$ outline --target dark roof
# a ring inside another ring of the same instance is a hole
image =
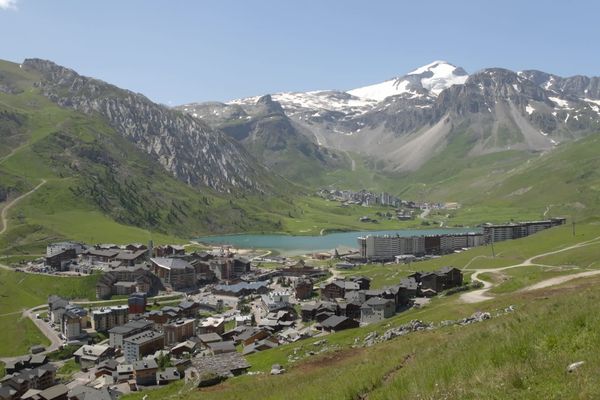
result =
[[[132,364],[134,370],[139,371],[152,369],[156,369],[159,367],[158,366],[157,362],[153,359],[145,359],[143,360],[136,361]]]
[[[116,259],[121,260],[134,260],[146,254],[148,250],[140,250],[132,252],[127,251],[121,252],[117,255]]]
[[[68,393],[68,388],[63,384],[60,384],[56,385],[46,389],[39,393],[40,396],[44,399],[49,400],[58,398],[64,396]]]
[[[126,334],[138,329],[149,328],[153,325],[153,321],[143,320],[132,320],[123,325],[112,328],[108,331],[109,333],[122,334]]]
[[[81,385],[73,388],[68,392],[68,399],[87,400],[115,400],[120,393],[114,390],[109,389],[105,387],[100,389],[96,389],[88,386]]]
[[[364,304],[371,306],[378,305],[383,305],[387,304],[391,302],[393,303],[394,302],[390,299],[384,299],[380,297],[373,297],[366,301]]]
[[[110,359],[105,360],[98,364],[98,365],[97,369],[101,369],[104,368],[113,371],[117,369],[117,366],[120,364],[114,359],[110,358]]]
[[[235,337],[239,340],[246,340],[250,338],[261,331],[262,330],[255,327],[248,327],[247,329]]]
[[[208,343],[207,345],[212,351],[227,352],[235,352],[236,350],[235,345],[233,341],[220,341],[222,342],[218,342]]]
[[[157,381],[162,381],[179,380],[181,377],[177,368],[171,367],[167,367],[164,371],[160,371],[156,372],[156,377]]]
[[[460,271],[460,270],[454,267],[450,266],[446,266],[441,268],[437,271],[443,274],[450,272],[453,270],[457,270]]]
[[[213,333],[209,333],[198,335],[199,340],[204,343],[217,342],[222,340],[221,336],[216,333],[212,332]]]
[[[349,318],[342,316],[332,315],[321,323],[322,326],[326,328],[334,328],[349,319]]]
[[[164,337],[163,333],[158,332],[150,330],[148,330],[124,339],[124,342],[128,342],[136,344],[141,344],[146,343],[160,337]]]
[[[120,251],[114,250],[104,250],[94,249],[90,249],[85,253],[92,256],[93,256],[105,257],[112,258],[118,255]]]

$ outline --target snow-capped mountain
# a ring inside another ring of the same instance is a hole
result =
[[[372,85],[350,90],[347,93],[360,98],[364,98],[379,101],[391,96],[407,93],[418,97],[426,95],[433,96],[437,96],[440,92],[449,87],[456,84],[462,84],[467,80],[468,75],[464,69],[455,66],[444,61],[434,61],[434,62],[414,70],[403,76]]]
[[[359,153],[376,160],[390,170],[409,171],[417,169],[459,138],[464,149],[463,157],[476,156],[509,150],[533,152],[552,150],[561,143],[600,131],[600,79],[580,76],[565,78],[539,71],[527,71],[515,72],[500,68],[488,68],[469,75],[461,68],[443,61],[435,61],[399,77],[376,84],[346,91],[328,90],[272,94],[271,100],[279,105],[292,124],[295,133],[303,135],[319,147]],[[186,104],[179,109],[199,117],[215,127],[241,124],[241,119],[250,119],[260,102],[258,96],[224,103]]]

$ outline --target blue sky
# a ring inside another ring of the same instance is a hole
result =
[[[327,1],[241,0],[237,1],[69,0],[0,0],[0,58],[18,62],[27,57],[46,58],[74,69],[83,74],[99,78],[146,95],[153,100],[174,105],[193,101],[222,100],[282,91],[300,91],[322,89],[349,89],[389,79],[435,60],[446,60],[471,72],[486,67],[496,66],[514,69],[539,69],[565,76],[577,74],[600,75],[600,54],[598,50],[600,2],[494,1]]]

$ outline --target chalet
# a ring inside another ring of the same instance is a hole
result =
[[[339,303],[340,315],[343,316],[354,319],[359,320],[361,316],[361,302],[343,302]]]
[[[301,307],[301,318],[303,322],[307,322],[312,320],[315,318],[317,309],[317,305],[315,304],[303,304]]]
[[[112,261],[115,261],[117,256],[119,255],[119,251],[115,249],[109,249],[105,250],[92,248],[83,253],[83,260],[88,262],[89,264],[102,263],[106,264]]]
[[[176,356],[180,356],[185,353],[193,354],[198,347],[198,345],[195,341],[191,340],[186,340],[186,341],[179,343],[173,347],[171,348],[170,352],[171,354]]]
[[[125,251],[121,252],[115,257],[115,261],[117,261],[126,266],[132,266],[141,262],[145,261],[148,254],[147,250],[143,250],[131,251]]]
[[[108,346],[96,344],[97,345],[87,345],[81,346],[78,350],[74,352],[75,362],[79,364],[82,369],[89,368],[93,367],[97,365],[101,362],[109,359],[114,356],[114,349]]]
[[[196,317],[200,309],[200,304],[196,302],[192,301],[188,301],[187,300],[180,302],[178,306],[181,310],[181,313],[182,317],[191,318],[192,318]]]
[[[395,314],[396,306],[393,300],[389,299],[385,299],[380,297],[376,297],[368,300],[361,306],[360,321],[362,323],[368,323],[377,322],[390,317]]]
[[[313,291],[313,283],[311,279],[305,278],[300,278],[296,280],[294,287],[294,293],[297,300],[301,300],[308,299],[312,297]]]
[[[30,389],[43,390],[51,387],[55,381],[56,369],[53,365],[47,364],[40,367],[32,369],[25,369],[15,374],[6,376],[0,381],[3,388],[9,387],[13,389],[16,394],[15,398],[18,398]]]
[[[268,331],[254,327],[248,327],[247,329],[235,337],[235,343],[242,343],[245,347],[256,341],[264,339],[270,336],[270,334]]]
[[[359,326],[359,322],[353,319],[346,317],[334,315],[320,323],[323,330],[329,331],[333,331],[335,332],[347,329],[356,328]]]
[[[274,348],[279,346],[277,339],[273,337],[269,337],[252,343],[244,347],[242,354],[247,355],[255,353],[260,351],[267,350]]]
[[[328,300],[332,300],[338,298],[344,298],[347,291],[359,291],[360,287],[359,283],[350,281],[342,280],[334,280],[333,282],[321,285],[321,299]]]
[[[445,275],[444,287],[445,289],[455,287],[462,286],[463,282],[463,276],[462,271],[458,269],[450,266],[446,266],[437,271],[440,275]]]
[[[138,243],[132,243],[125,246],[125,250],[133,252],[143,250],[145,251],[149,249],[148,248],[146,245]]]
[[[164,246],[159,246],[154,249],[155,256],[158,257],[165,257],[177,255],[184,255],[185,253],[185,248],[184,246],[176,245],[168,245]]]
[[[462,273],[459,269],[449,266],[433,272],[416,272],[408,276],[419,283],[419,289],[421,292],[426,289],[434,291],[437,293],[454,287],[461,286],[463,282],[463,277]]]
[[[132,364],[133,366],[133,374],[137,385],[150,386],[156,384],[156,374],[158,371],[158,365],[154,359],[145,359],[136,361]]]
[[[428,272],[420,274],[420,287],[421,291],[428,289],[434,291],[438,293],[442,291],[444,287],[444,282],[445,278],[437,273],[435,272]]]
[[[367,290],[370,288],[370,284],[371,280],[369,278],[362,276],[354,276],[350,278],[350,281],[353,282],[357,283],[359,286],[359,290]]]
[[[114,358],[111,358],[101,362],[97,365],[95,374],[96,378],[97,378],[103,375],[111,376],[112,377],[115,373],[116,375],[117,368],[119,364]]]
[[[221,341],[223,342],[218,342],[208,343],[207,346],[211,353],[214,355],[225,353],[236,352],[236,350],[235,345],[233,341]]]

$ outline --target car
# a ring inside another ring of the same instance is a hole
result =
[[[36,313],[35,316],[36,319],[40,319],[40,314],[38,313]]]

